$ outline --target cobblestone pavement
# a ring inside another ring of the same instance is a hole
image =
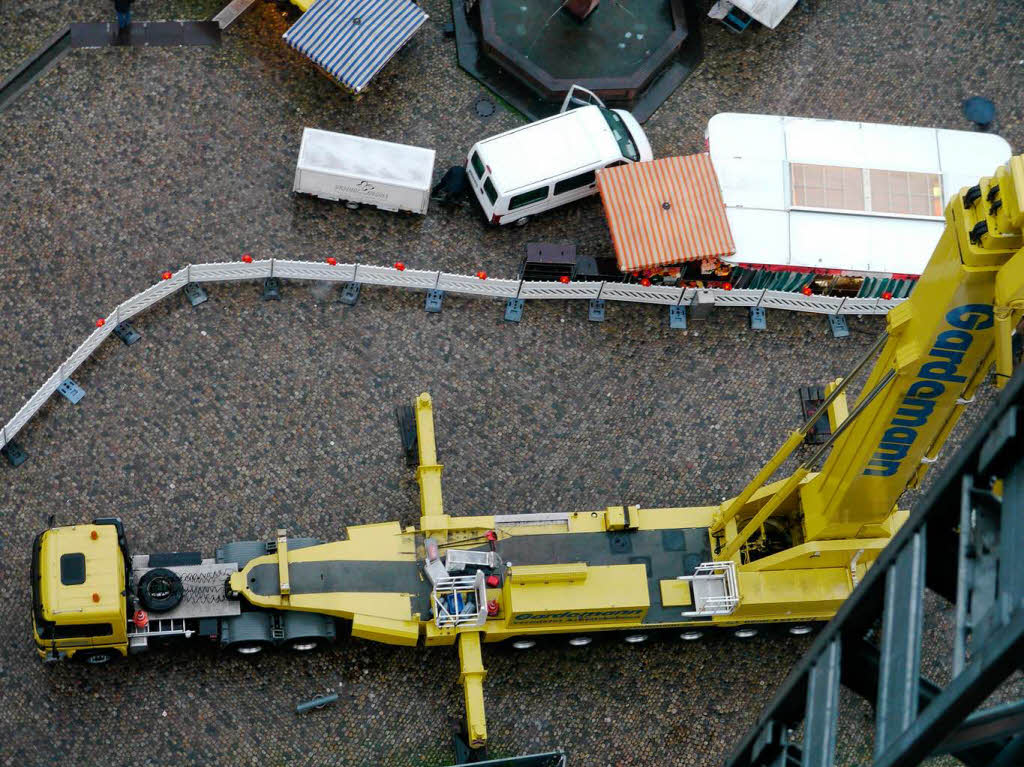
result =
[[[112,339],[76,376],[88,394],[76,407],[56,397],[20,435],[32,458],[16,471],[1,465],[3,534],[0,548],[0,765],[290,764],[437,765],[448,760],[447,717],[462,712],[457,656],[451,649],[398,649],[351,640],[310,659],[271,654],[248,662],[199,645],[132,658],[112,668],[42,667],[29,642],[27,574],[29,543],[51,513],[64,523],[117,513],[138,550],[212,549],[226,540],[266,536],[280,523],[297,534],[331,537],[348,524],[416,517],[415,478],[402,461],[391,408],[425,390],[434,395],[447,505],[453,514],[599,508],[623,499],[651,506],[711,503],[737,491],[797,422],[796,388],[846,371],[882,328],[881,319],[853,320],[850,340],[831,341],[821,318],[768,312],[769,331],[751,334],[743,312],[720,310],[687,332],[669,332],[663,308],[611,305],[605,324],[587,323],[583,304],[529,304],[521,325],[503,323],[499,303],[448,297],[441,315],[425,315],[422,295],[367,288],[358,307],[340,306],[332,290],[292,283],[280,303],[263,303],[256,285],[210,287],[211,301],[194,310],[176,296],[137,320],[143,341],[129,348]],[[221,48],[74,51],[0,116],[0,277],[1,421],[9,417],[110,307],[187,261],[234,260],[241,254],[390,263],[398,257],[416,267],[512,275],[527,241],[573,241],[588,255],[611,251],[599,205],[592,200],[513,231],[489,231],[466,210],[408,217],[294,197],[290,190],[301,127],[314,126],[437,148],[438,170],[460,161],[471,142],[519,123],[508,111],[481,120],[471,108],[483,89],[457,69],[444,0],[428,0],[429,21],[357,102],[349,99],[279,40],[290,18],[267,2],[226,32]],[[776,30],[735,37],[708,25],[706,62],[646,125],[657,156],[698,150],[707,119],[718,111],[751,111],[965,128],[959,101],[977,93],[997,102],[997,128],[1019,152],[1024,146],[1022,9],[1011,3],[811,1],[812,14],[797,10]],[[561,647],[517,656],[485,649],[491,752],[504,755],[562,745],[577,765],[705,765],[720,762],[809,643],[757,637],[744,645],[716,636],[703,644],[599,645],[578,654]],[[108,2],[34,0],[0,5],[0,66],[7,71],[63,24],[112,16]],[[863,763],[870,746],[870,708],[845,696],[840,764]],[[207,18],[220,8],[213,0],[138,1],[135,18]],[[296,718],[294,703],[333,689],[342,696],[330,709]],[[949,655],[937,639],[926,650],[925,669],[942,679]],[[950,614],[934,599],[927,619],[932,635],[948,625]],[[984,394],[968,422],[992,400]]]

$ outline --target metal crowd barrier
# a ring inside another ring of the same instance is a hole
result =
[[[249,281],[270,278],[364,284],[504,299],[605,300],[688,307],[701,294],[701,303],[719,306],[781,309],[832,315],[884,314],[905,299],[881,299],[845,298],[763,290],[701,289],[591,281],[543,282],[489,278],[482,272],[472,275],[409,269],[400,264],[385,266],[337,263],[332,259],[322,262],[273,259],[257,260],[248,259],[238,262],[191,264],[175,272],[165,272],[160,281],[118,305],[105,317],[97,321],[97,327],[0,430],[0,448],[6,446],[49,398],[107,338],[118,326],[191,283]]]

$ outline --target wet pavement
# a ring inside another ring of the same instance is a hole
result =
[[[137,551],[212,549],[226,541],[268,536],[280,525],[299,535],[333,536],[350,524],[416,517],[415,476],[404,464],[391,408],[426,390],[434,395],[446,504],[451,514],[594,509],[624,500],[649,506],[711,504],[738,490],[798,422],[797,387],[834,378],[849,368],[884,326],[880,318],[853,319],[850,339],[832,341],[823,318],[769,311],[767,332],[750,332],[745,312],[721,309],[686,332],[670,331],[664,308],[610,304],[606,323],[588,323],[585,303],[528,303],[522,324],[504,323],[500,302],[447,297],[441,315],[423,313],[423,295],[367,286],[357,307],[342,306],[331,288],[285,282],[282,302],[262,302],[258,284],[210,285],[210,301],[194,310],[177,294],[133,322],[144,338],[129,348],[112,338],[75,376],[87,394],[77,406],[55,397],[18,437],[32,457],[17,470],[1,465],[3,532],[0,551],[0,765],[97,764],[266,764],[439,765],[449,761],[448,718],[463,711],[454,650],[392,648],[350,639],[314,657],[232,658],[197,642],[99,669],[38,664],[29,636],[27,573],[30,541],[53,513],[61,523],[119,514]],[[430,19],[357,101],[350,99],[279,39],[294,15],[263,2],[228,30],[217,48],[75,50],[0,115],[0,350],[0,421],[6,421],[110,308],[184,263],[255,257],[322,258],[513,276],[528,241],[575,242],[581,255],[611,255],[606,226],[595,199],[545,216],[524,229],[489,230],[469,209],[404,216],[297,197],[290,192],[301,131],[305,125],[436,148],[438,176],[480,138],[520,123],[506,110],[480,119],[472,106],[486,92],[457,68],[446,3],[429,0]],[[656,156],[700,150],[707,118],[719,111],[750,111],[967,129],[960,100],[982,94],[997,103],[996,131],[1024,150],[1024,51],[1019,37],[1024,11],[1006,3],[872,2],[845,0],[796,9],[777,30],[737,36],[707,25],[705,63],[645,125]],[[748,727],[810,640],[758,637],[745,644],[720,635],[699,643],[609,644],[515,654],[484,648],[492,753],[499,755],[563,746],[577,765],[717,764]],[[6,72],[63,24],[112,16],[111,3],[38,1],[0,7],[0,66]],[[867,762],[872,718],[868,707],[844,695],[839,765]],[[937,637],[952,615],[932,599],[925,667],[934,678],[948,674],[948,650]],[[140,2],[137,19],[210,18],[219,2]],[[298,718],[295,703],[332,690],[342,696],[335,706]],[[967,417],[968,425],[992,399],[986,391]]]

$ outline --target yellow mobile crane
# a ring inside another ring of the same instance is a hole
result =
[[[291,538],[281,529],[274,540],[229,542],[207,560],[197,553],[131,555],[120,520],[108,518],[77,526],[51,527],[36,537],[32,560],[33,632],[39,655],[47,660],[76,657],[98,664],[174,637],[204,636],[245,655],[276,645],[302,652],[334,639],[339,618],[350,623],[351,635],[396,645],[458,645],[470,744],[486,743],[481,643],[507,641],[523,649],[544,635],[565,635],[574,646],[586,645],[594,632],[621,632],[627,642],[642,642],[654,629],[676,629],[683,639],[694,639],[707,627],[729,627],[744,637],[766,624],[780,624],[799,634],[833,615],[906,517],[896,506],[902,491],[918,482],[994,362],[997,384],[1011,375],[1011,332],[1024,311],[1024,157],[1015,157],[991,177],[960,193],[947,206],[945,231],[911,298],[888,314],[886,332],[871,352],[879,355],[853,408],[847,406],[844,387],[871,359],[868,355],[849,377],[834,382],[822,407],[780,450],[739,495],[717,506],[649,509],[619,504],[595,511],[453,517],[444,512],[430,396],[423,393],[414,403],[422,518],[416,527],[393,522],[348,527],[344,541]],[[766,484],[826,410],[833,426],[832,438],[785,479]],[[811,471],[829,446],[832,450],[818,474]]]

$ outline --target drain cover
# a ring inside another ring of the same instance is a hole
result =
[[[474,107],[478,116],[483,117],[488,117],[494,114],[495,110],[495,104],[490,100],[486,98],[480,98],[475,103]]]

